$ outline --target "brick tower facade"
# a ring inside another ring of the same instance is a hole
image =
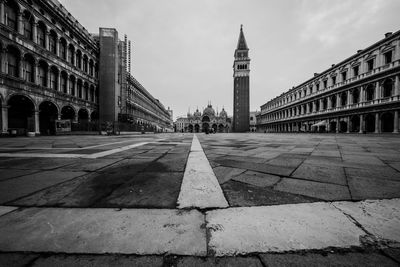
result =
[[[245,132],[249,131],[249,126],[250,122],[249,120],[250,114],[249,87],[250,59],[248,55],[249,50],[244,36],[243,30],[241,25],[239,38],[238,41],[234,56],[234,62],[233,67],[234,71],[233,75],[234,81],[233,122],[233,132]]]

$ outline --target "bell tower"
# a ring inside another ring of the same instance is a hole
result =
[[[233,132],[245,132],[249,131],[250,119],[249,120],[250,113],[249,90],[250,59],[248,56],[248,52],[249,50],[244,36],[242,24],[240,28],[240,33],[236,49],[234,55],[233,73],[234,83],[234,90],[233,113]]]

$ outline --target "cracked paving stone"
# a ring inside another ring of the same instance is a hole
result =
[[[259,187],[269,187],[275,185],[280,179],[280,177],[274,175],[257,172],[251,171],[247,171],[238,175],[231,179],[240,182],[245,183]]]
[[[318,201],[320,200],[312,198],[309,197],[282,192],[276,191],[270,188],[260,188],[260,187],[235,181],[229,181],[222,185],[223,192],[229,202],[230,206],[239,207],[273,205],[296,203],[308,203]]]
[[[288,178],[284,178],[273,188],[276,190],[311,197],[329,201],[338,200],[352,200],[347,186],[338,185],[334,184],[322,183],[297,179]]]

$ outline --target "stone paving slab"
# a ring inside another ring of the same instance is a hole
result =
[[[13,211],[17,209],[18,209],[18,207],[6,206],[0,206],[0,216],[1,216],[8,213]]]
[[[62,267],[68,267],[72,266],[77,267],[103,267],[114,266],[125,267],[134,266],[140,267],[144,266],[149,267],[159,267],[163,266],[163,256],[146,256],[124,255],[53,255],[48,257],[42,257],[36,260],[32,266],[35,267],[55,267],[53,266]]]
[[[315,253],[308,253],[304,255],[294,254],[261,254],[260,257],[265,266],[290,267],[288,266],[307,267],[334,266],[349,267],[373,267],[380,266],[391,267],[398,266],[397,263],[389,258],[377,253],[357,253],[349,252],[351,253],[335,254],[329,254],[323,255]]]
[[[6,169],[0,169],[0,181],[5,180],[12,178],[18,177],[30,174],[37,172],[39,171],[37,170],[24,170]]]
[[[309,204],[285,205],[265,207],[232,208],[221,210],[210,211],[206,213],[207,222],[207,229],[209,232],[209,249],[214,252],[216,256],[244,254],[259,252],[269,252],[273,251],[278,252],[295,250],[314,249],[321,249],[329,247],[339,247],[346,248],[360,245],[359,237],[365,235],[365,232],[360,229],[343,214],[333,206],[328,203],[313,203]]]
[[[231,207],[241,207],[260,206],[277,205],[282,204],[305,203],[320,201],[320,200],[313,198],[308,197],[274,190],[268,187],[260,187],[245,183],[234,181],[236,180],[232,180],[221,185],[227,199]]]
[[[329,183],[341,185],[347,185],[346,175],[343,167],[333,166],[327,166],[315,165],[304,163],[298,167],[292,175],[292,177],[301,178],[308,180],[310,180]]]
[[[8,202],[46,188],[57,184],[86,174],[85,172],[56,171],[44,171],[42,172],[36,173],[0,182],[0,203],[4,204]]]
[[[370,201],[370,200],[359,202],[335,202],[333,205],[362,225],[364,229],[376,237],[387,240],[395,241],[400,243],[400,199],[387,199],[385,200]]]
[[[276,184],[281,178],[278,176],[257,172],[251,171],[247,171],[245,172],[240,174],[232,178],[233,180],[249,184],[260,187],[270,187]]]
[[[167,253],[183,255],[205,256],[207,248],[203,214],[195,210],[188,211],[137,209],[133,210],[89,209],[31,208],[20,210],[0,217],[0,251],[6,252],[17,251],[80,253],[92,253],[96,254],[111,253],[134,254],[142,255],[147,254],[162,254]]]
[[[177,262],[176,267],[188,267],[186,266],[196,267],[240,267],[244,266],[249,267],[264,267],[260,261],[257,257],[231,257],[213,258],[209,257],[205,258],[191,257],[181,257]]]
[[[348,179],[349,187],[353,200],[375,199],[400,197],[400,181],[396,181],[381,179],[380,176],[372,178],[358,177],[354,177],[350,176]]]
[[[298,194],[315,198],[328,201],[341,200],[351,200],[351,196],[349,190],[347,186],[310,181],[297,179],[288,178],[284,178],[273,188],[276,190],[290,193],[294,194]]]
[[[218,166],[214,168],[213,169],[213,170],[217,178],[219,183],[222,184],[228,181],[238,175],[241,174],[247,170],[243,169],[235,168],[228,167]]]

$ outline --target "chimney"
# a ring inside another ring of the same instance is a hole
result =
[[[331,67],[334,67],[335,65],[336,64],[332,64]]]
[[[318,73],[314,73],[314,77],[318,76],[320,74]]]
[[[362,50],[357,50],[357,54],[358,53],[362,52]]]

